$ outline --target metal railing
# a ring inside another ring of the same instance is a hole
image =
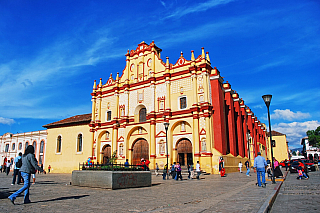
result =
[[[149,171],[149,169],[147,166],[143,165],[133,165],[115,164],[99,164],[91,163],[93,164],[85,163],[79,163],[79,170],[83,170],[106,171]]]

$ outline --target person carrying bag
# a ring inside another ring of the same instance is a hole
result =
[[[46,170],[45,172],[41,167],[40,168],[34,154],[34,147],[30,144],[26,149],[24,154],[22,157],[22,165],[20,169],[21,175],[24,180],[24,186],[7,198],[14,204],[15,199],[24,191],[25,191],[24,198],[24,204],[32,203],[31,202],[29,198],[29,194],[30,182],[31,174],[35,174],[36,170],[38,170],[46,174]]]

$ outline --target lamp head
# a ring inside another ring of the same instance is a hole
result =
[[[272,95],[268,94],[269,95],[263,95],[262,97],[267,107],[269,107],[271,102]]]
[[[162,123],[164,124],[166,131],[168,129],[169,123],[167,122]]]

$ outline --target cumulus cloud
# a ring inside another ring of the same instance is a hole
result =
[[[0,117],[0,124],[3,124],[10,125],[16,122],[13,120],[14,119]]]
[[[301,147],[300,143],[302,138],[306,136],[306,132],[309,130],[313,130],[320,126],[320,122],[318,121],[308,121],[304,122],[299,122],[285,123],[281,123],[273,125],[272,124],[272,129],[276,131],[281,133],[286,134],[287,138],[288,143],[289,141],[289,145],[292,149],[292,147]]]
[[[294,120],[298,120],[308,118],[310,117],[310,114],[308,113],[303,113],[299,111],[295,112],[292,111],[288,109],[283,110],[277,109],[273,111],[275,113],[271,114],[271,116],[272,119],[282,119],[290,121]]]

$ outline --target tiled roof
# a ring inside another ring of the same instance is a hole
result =
[[[285,135],[285,134],[275,131],[272,130],[271,133],[272,131],[272,136],[280,136]],[[269,132],[268,135],[270,136]]]
[[[48,128],[52,128],[64,126],[69,126],[78,125],[89,124],[91,120],[91,115],[93,114],[89,113],[91,114],[85,114],[73,116],[65,119],[48,124],[47,124],[42,127]]]

